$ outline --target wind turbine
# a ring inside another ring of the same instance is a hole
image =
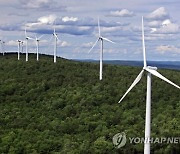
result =
[[[114,44],[116,43],[104,37],[102,37],[101,32],[99,18],[98,19],[98,25],[99,35],[96,41],[92,47],[89,51],[90,54],[91,51],[99,41],[101,42],[100,45],[101,45],[100,48],[100,66],[99,79],[102,80],[103,70],[103,41],[108,41],[106,42],[114,43]]]
[[[1,44],[1,48],[3,56],[4,56],[5,51],[4,44],[5,46],[5,42],[1,40],[0,39]]]
[[[18,41],[18,60],[20,60],[20,53],[21,41],[20,40],[16,40]]]
[[[36,36],[34,40],[36,41],[36,42],[37,50],[36,48],[37,54],[37,61],[39,61],[39,45],[40,39],[45,35],[42,35],[39,37]]]
[[[141,79],[144,72],[145,70],[147,73],[147,86],[146,103],[146,111],[145,128],[145,135],[144,150],[144,154],[150,154],[150,144],[151,126],[151,75],[153,75],[157,77],[174,86],[179,89],[180,89],[180,87],[163,76],[158,72],[157,71],[157,67],[155,67],[147,66],[146,57],[145,45],[144,36],[144,29],[143,16],[142,18],[142,36],[143,52],[144,66],[142,70],[136,78],[132,84],[123,96],[118,103],[120,103],[125,97],[133,88]]]
[[[3,55],[4,57],[5,51],[5,43],[6,42],[2,41],[2,45]]]
[[[27,37],[26,27],[25,29],[25,33],[26,45],[26,61],[28,61],[28,41],[29,39],[33,40],[34,39],[28,36]]]
[[[57,51],[57,45],[58,37],[56,33],[55,26],[54,29],[54,33],[53,31],[54,41],[55,41],[54,44],[54,63],[56,63]]]

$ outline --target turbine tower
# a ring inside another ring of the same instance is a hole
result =
[[[20,52],[21,48],[20,50],[21,45],[21,41],[20,40],[16,40],[18,41],[18,60],[20,60]]]
[[[28,41],[29,39],[33,40],[34,39],[28,36],[27,37],[26,27],[25,29],[25,33],[26,45],[26,61],[28,61]]]
[[[152,75],[153,75],[176,87],[176,88],[180,89],[180,87],[160,74],[161,73],[157,72],[157,67],[155,67],[147,66],[146,57],[145,43],[144,38],[144,29],[143,16],[142,19],[142,38],[143,52],[144,66],[142,70],[132,84],[126,92],[122,97],[118,103],[120,103],[125,97],[141,79],[144,72],[146,71],[147,73],[147,86],[146,103],[146,110],[145,127],[145,135],[144,150],[144,154],[150,154],[150,146],[151,128],[151,79]]]
[[[0,40],[1,48],[2,54],[3,52],[3,42],[4,41]]]
[[[89,51],[89,54],[93,48],[94,48],[98,41],[99,42],[100,41],[101,42],[100,45],[100,68],[99,75],[99,79],[102,80],[103,74],[103,45],[104,41],[111,42],[109,43],[114,43],[114,44],[116,43],[104,37],[102,37],[101,32],[99,20],[99,17],[98,20],[98,27],[99,33],[98,38],[92,47]]]
[[[54,37],[54,42],[55,40],[54,45],[54,63],[56,63],[57,53],[57,46],[58,36],[57,36],[55,28],[54,29],[53,35]]]
[[[21,53],[23,53],[23,52],[24,48],[23,50],[24,46],[24,42],[22,40],[21,43]]]

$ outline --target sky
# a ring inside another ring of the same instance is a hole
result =
[[[54,27],[59,38],[57,55],[69,59],[99,59],[100,41],[90,53],[88,52],[98,38],[98,17],[100,21],[101,31],[101,35],[117,43],[114,44],[104,41],[104,60],[143,60],[142,50],[141,21],[142,16],[144,16],[145,38],[147,60],[156,61],[180,61],[180,4],[179,0],[121,0],[59,0],[5,0],[0,0],[0,39],[4,41],[5,45],[4,47],[6,52],[17,52],[18,48],[18,44],[17,40],[25,40],[25,28],[27,31],[27,35],[32,38],[41,37],[40,42],[40,53],[51,55],[53,55],[53,48],[54,40],[52,37]],[[32,40],[29,40],[29,47],[28,51],[32,53],[36,53],[36,41]]]

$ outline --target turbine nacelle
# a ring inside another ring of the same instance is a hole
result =
[[[158,68],[157,67],[147,66],[142,68],[145,70],[147,69],[147,68],[151,70],[155,70],[155,72]]]

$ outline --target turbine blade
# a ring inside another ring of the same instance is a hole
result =
[[[157,77],[172,85],[179,89],[180,89],[180,86],[177,85],[168,79],[166,78],[158,72],[155,70],[151,70],[153,69],[146,68],[145,70]]]
[[[55,36],[58,41],[59,39],[56,33],[53,35]]]
[[[55,28],[56,22],[56,18],[52,24],[53,24],[54,33],[52,34],[56,34],[56,29]]]
[[[99,40],[99,38],[98,38],[92,47],[88,52],[89,54],[91,51],[95,46]]]
[[[100,27],[99,16],[98,18],[98,26],[99,34],[99,38],[101,36],[101,32]]]
[[[147,65],[146,58],[146,51],[145,46],[144,33],[144,24],[143,15],[142,17],[142,41],[143,53],[144,67],[148,66]]]
[[[37,38],[38,40],[42,38],[43,36],[44,38],[44,34]]]
[[[38,40],[36,33],[35,35],[35,39]]]
[[[49,42],[51,42],[53,38],[53,34],[49,40]]]
[[[118,103],[120,103],[125,97],[133,88],[134,86],[135,88],[135,86],[141,79],[144,72],[144,70],[142,70],[136,78],[132,84],[126,92],[122,97]]]
[[[31,40],[36,40],[34,38],[28,37],[27,38]]]
[[[54,26],[54,36],[56,33],[55,27]]]
[[[116,44],[116,43],[104,37],[101,37],[102,39],[114,44]]]
[[[56,35],[57,40],[59,40],[58,36]]]
[[[25,37],[27,37],[27,33],[26,28],[25,26]]]

